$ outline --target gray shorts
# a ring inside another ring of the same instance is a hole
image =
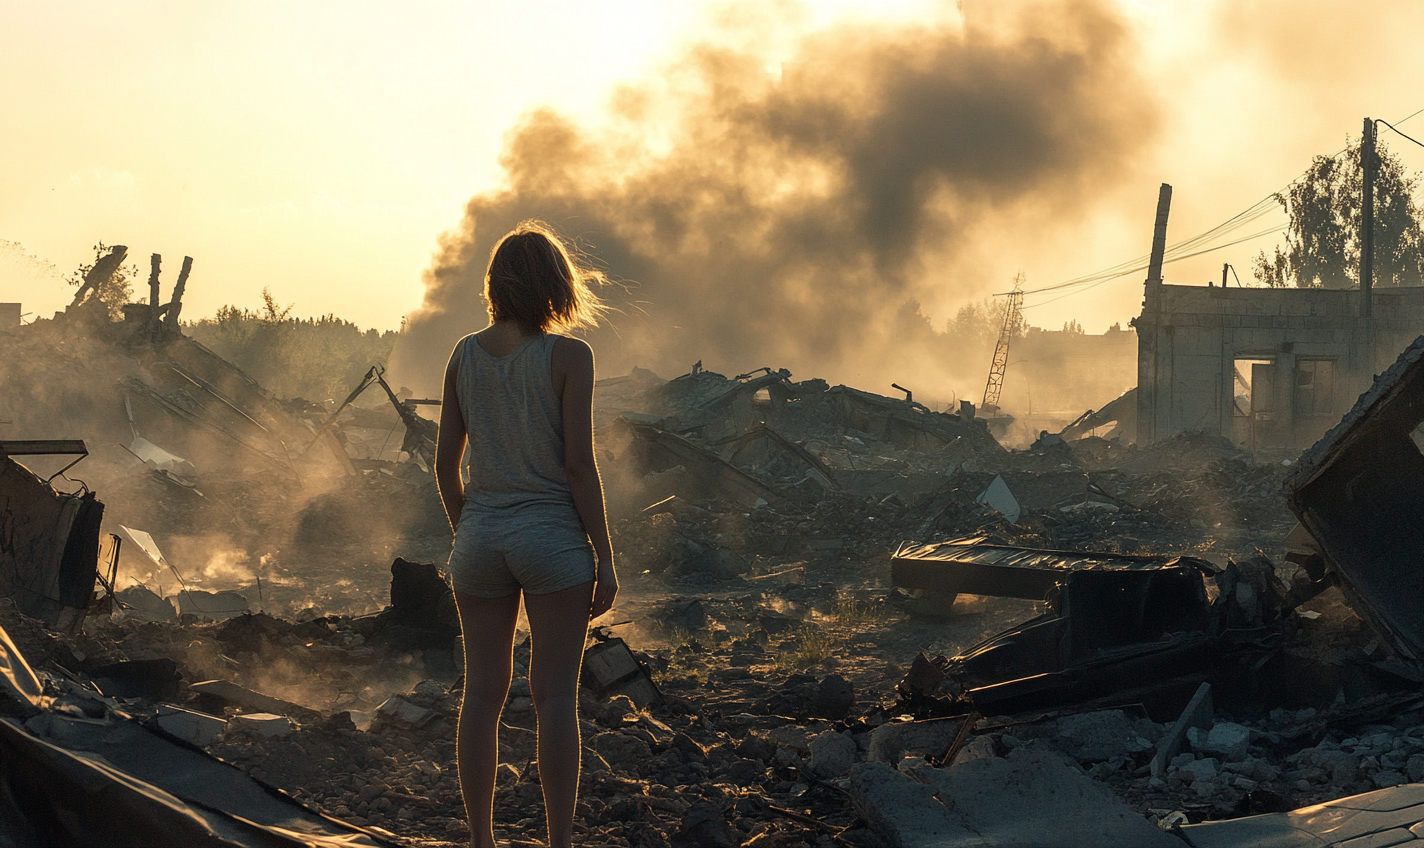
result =
[[[504,597],[519,591],[535,595],[555,592],[595,580],[595,559],[591,544],[573,504],[530,504],[508,509],[492,509],[468,505],[461,516],[449,564],[453,588],[458,592],[481,598]]]

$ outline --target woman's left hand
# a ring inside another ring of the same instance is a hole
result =
[[[613,606],[619,587],[613,563],[610,558],[601,560],[597,568],[590,610],[590,620],[595,619],[609,611]]]

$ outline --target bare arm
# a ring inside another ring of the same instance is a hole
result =
[[[592,405],[595,375],[592,349],[581,340],[562,338],[556,342],[553,354],[553,378],[561,400],[564,424],[565,468],[576,509],[593,546],[597,561],[593,598],[590,613],[593,619],[612,608],[618,588],[601,481],[595,458],[593,438]]]
[[[439,494],[452,530],[456,528],[465,503],[464,487],[459,468],[465,449],[468,433],[457,394],[456,366],[455,354],[452,354],[445,376],[435,456],[435,476]]]

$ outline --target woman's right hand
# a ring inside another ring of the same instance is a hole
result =
[[[595,619],[612,609],[619,587],[613,562],[611,558],[601,559],[597,568],[590,610],[590,620]]]

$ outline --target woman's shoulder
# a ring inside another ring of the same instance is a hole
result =
[[[552,355],[554,359],[569,362],[579,362],[592,359],[592,349],[585,340],[573,337],[551,334]]]
[[[470,344],[475,343],[477,333],[470,333],[458,340],[453,346],[452,351],[447,366],[447,371],[453,372],[459,369],[465,361]]]

